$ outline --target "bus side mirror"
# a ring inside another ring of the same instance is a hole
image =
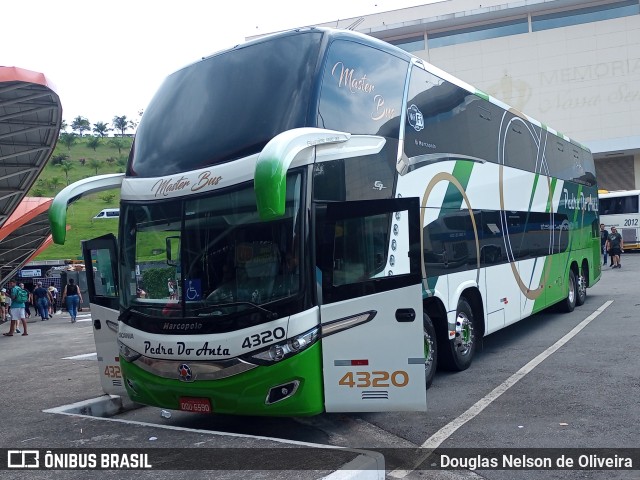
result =
[[[180,247],[180,236],[171,236],[166,238],[166,252],[167,264],[171,266],[178,266]]]

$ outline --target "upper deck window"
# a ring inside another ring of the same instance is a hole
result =
[[[191,65],[169,76],[156,94],[146,110],[138,128],[127,174],[145,177],[155,177],[193,170],[229,161],[260,152],[266,143],[279,133],[294,128],[307,126],[309,106],[322,33],[318,32],[295,32],[228,50]]]

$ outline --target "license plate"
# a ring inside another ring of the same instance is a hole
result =
[[[181,397],[179,400],[180,410],[183,411],[198,413],[211,413],[212,410],[210,400],[207,398]]]

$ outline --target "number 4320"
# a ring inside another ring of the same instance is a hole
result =
[[[383,388],[392,385],[396,387],[403,387],[407,385],[409,381],[409,374],[405,371],[396,371],[392,372],[382,371],[376,371],[370,372],[362,371],[360,372],[348,372],[338,381],[339,385],[358,388],[379,387]]]

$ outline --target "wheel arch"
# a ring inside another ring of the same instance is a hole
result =
[[[482,296],[478,288],[476,287],[470,287],[462,291],[460,298],[465,298],[471,307],[475,318],[475,327],[478,333],[477,338],[479,339],[483,337],[485,333],[485,321],[484,306]]]

